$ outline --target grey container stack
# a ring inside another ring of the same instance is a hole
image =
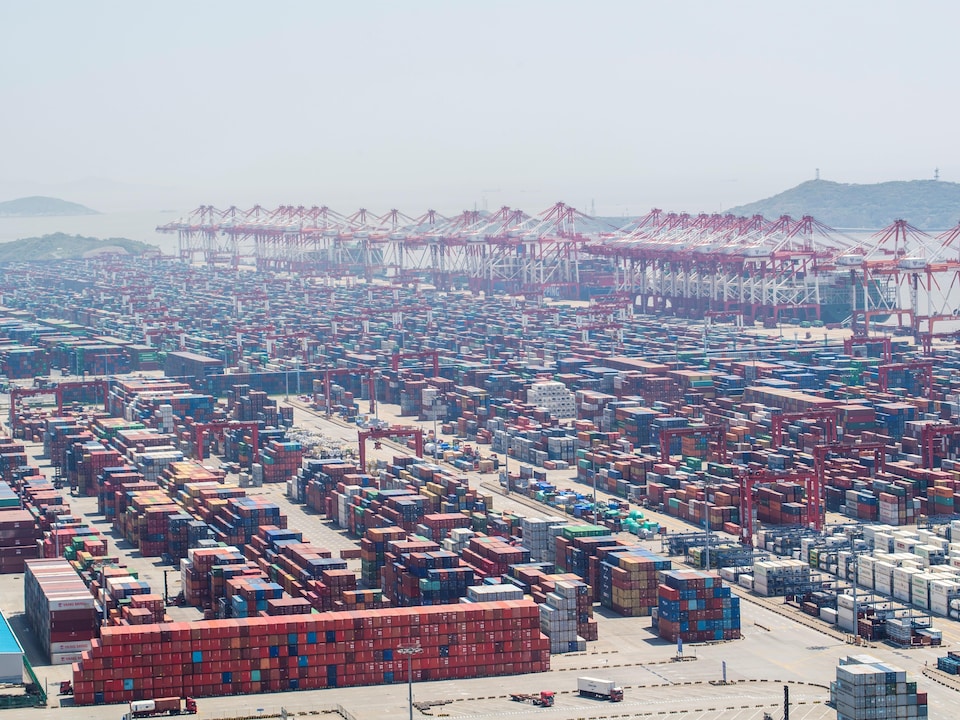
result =
[[[841,658],[836,673],[836,681],[831,683],[830,692],[831,703],[837,711],[837,720],[877,720],[927,717],[927,699],[925,693],[918,693],[916,682],[908,681],[906,673],[903,669],[883,662],[869,655],[858,655]]]

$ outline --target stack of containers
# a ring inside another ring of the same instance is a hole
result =
[[[554,538],[555,552],[553,562],[562,570],[576,573],[582,577],[586,577],[589,556],[584,554],[583,549],[586,545],[585,540],[591,538],[599,538],[601,545],[616,544],[616,540],[612,537],[610,529],[600,525],[565,525],[560,528],[560,533]],[[548,557],[543,560],[550,561]]]
[[[104,589],[109,597],[104,599],[109,607],[114,607],[121,601],[132,597],[136,595],[146,595],[151,594],[151,589],[148,583],[140,580],[130,575],[122,575],[106,578],[105,582]]]
[[[0,574],[20,573],[24,571],[24,561],[37,558],[39,551],[37,541],[42,535],[36,519],[30,511],[20,509],[21,501],[6,482],[0,482]]]
[[[938,657],[937,669],[952,675],[956,675],[960,674],[960,654],[953,651],[949,651],[946,657]]]
[[[27,621],[53,665],[70,664],[80,660],[81,654],[91,648],[91,641],[96,635],[98,627],[98,618],[94,599],[77,573],[67,561],[56,559],[27,561],[24,577],[24,598]]]
[[[724,586],[719,576],[708,572],[689,570],[669,570],[662,573],[662,582],[658,590],[658,601],[657,624],[659,637],[675,643],[678,639],[688,642],[699,642],[740,639],[740,619],[739,598],[731,595],[730,588]]]
[[[546,518],[523,518],[521,524],[524,546],[529,549],[531,560],[535,562],[545,561],[553,562],[555,555],[555,537],[561,532],[560,528],[567,523],[565,519],[557,517],[550,517]]]
[[[27,465],[28,461],[24,445],[9,438],[0,438],[0,478],[9,483],[13,480],[14,471],[18,468]]]
[[[143,476],[132,467],[127,465],[104,468],[103,472],[97,477],[98,489],[98,511],[106,516],[108,520],[113,521],[116,517],[116,492],[124,486],[138,485],[138,489],[142,489],[139,484],[145,482]]]
[[[211,524],[215,538],[223,542],[238,545],[248,544],[260,526],[276,526],[285,529],[287,522],[286,516],[281,514],[279,506],[260,496],[254,497],[235,497],[228,500],[226,505],[220,508],[216,513]]]
[[[45,350],[38,347],[23,346],[5,348],[0,355],[0,368],[9,379],[26,379],[48,375],[50,370],[49,358]]]
[[[627,617],[646,616],[658,605],[658,586],[660,582],[660,572],[672,569],[672,562],[641,547],[625,547],[613,546],[601,549],[602,557],[600,565],[600,599],[601,605]]]
[[[760,487],[757,492],[757,520],[765,524],[801,524],[803,520],[803,514],[804,508],[802,504],[803,488],[797,483],[778,483],[772,487]]]
[[[550,638],[550,648],[552,654],[583,651],[586,649],[586,639],[578,635],[582,616],[589,612],[591,606],[589,588],[581,581],[569,581],[564,580],[555,582],[553,590],[546,594],[545,602],[539,605],[540,611],[540,631]]]
[[[284,482],[296,475],[303,458],[303,449],[299,443],[291,441],[284,442],[270,441],[260,452],[260,463],[263,469],[263,483],[270,483]]]
[[[523,600],[413,608],[251,618],[241,623],[234,620],[217,620],[135,627],[108,627],[73,670],[74,700],[77,705],[117,703],[162,696],[203,697],[288,690],[369,685],[406,681],[408,660],[396,651],[418,637],[422,652],[410,657],[413,681],[422,681],[542,672],[549,669],[549,640],[539,632],[539,610],[532,601]]]
[[[461,598],[461,602],[466,602],[475,603],[514,600],[522,600],[524,595],[522,588],[518,586],[506,583],[499,583],[490,585],[479,585],[467,587],[467,597]]]
[[[650,421],[651,433],[655,443],[659,443],[660,431],[664,429],[681,428],[689,426],[689,419],[682,417],[672,417],[663,416],[654,418]],[[682,448],[682,438],[679,436],[672,436],[669,441],[669,455],[676,455],[681,454]]]
[[[458,528],[451,531],[449,535],[441,543],[442,549],[460,555],[468,547],[470,539],[476,534],[471,530]]]
[[[917,682],[908,681],[906,673],[903,669],[883,662],[869,655],[842,657],[836,671],[836,681],[830,684],[830,703],[836,709],[838,720],[861,720],[865,718],[920,718],[928,716],[927,693],[917,693]]]
[[[512,545],[502,538],[491,536],[474,536],[469,541],[468,548],[461,553],[463,560],[478,571],[483,577],[492,577],[507,574],[509,565],[530,562],[530,553],[526,548]]]
[[[131,595],[129,604],[123,607],[122,617],[131,624],[148,624],[166,622],[165,605],[163,597],[156,594],[147,593]]]
[[[222,560],[221,556],[230,551],[237,552],[237,547],[213,547],[211,548],[197,548],[188,550],[186,559],[181,560],[181,583],[186,603],[190,605],[204,607],[211,606],[213,599],[211,592],[210,575],[218,558]]]
[[[463,563],[457,555],[440,550],[434,552],[420,553],[412,553],[404,556],[409,572],[419,579],[419,603],[405,603],[406,598],[400,597],[400,605],[412,604],[429,605],[447,604],[453,602],[466,595],[467,588],[475,582],[474,570]]]
[[[352,571],[345,569],[331,569],[322,571],[320,581],[307,581],[307,590],[303,596],[308,599],[314,608],[321,611],[327,611],[333,609],[334,603],[342,602],[345,593],[357,590],[357,577]]]
[[[436,542],[442,542],[452,530],[459,528],[469,528],[471,522],[469,517],[461,513],[434,513],[424,515],[421,522],[416,529],[419,534]]]
[[[77,419],[73,417],[53,417],[47,419],[44,435],[44,453],[54,467],[62,467],[64,454],[70,436],[74,436],[81,432]]]
[[[945,617],[949,616],[950,603],[960,597],[960,579],[955,576],[952,578],[940,578],[930,583],[930,611],[935,614]]]
[[[159,447],[128,451],[127,456],[129,460],[143,476],[145,480],[155,482],[159,481],[164,470],[172,463],[184,461],[184,454],[180,450],[170,447]]]
[[[266,612],[268,608],[268,601],[282,598],[284,594],[281,586],[266,579],[246,576],[226,580],[226,597],[230,604],[231,616],[237,618],[255,617],[259,612]]]
[[[598,638],[597,624],[593,617],[593,602],[591,588],[573,573],[554,574],[552,565],[548,563],[530,563],[512,566],[506,581],[516,584],[526,590],[536,602],[542,605],[548,603],[548,595],[554,592],[557,583],[564,582],[569,583],[577,588],[577,602],[576,633],[582,639],[592,641]]]
[[[592,590],[592,599],[596,602],[600,600],[601,583],[600,574],[600,561],[602,549],[620,545],[619,541],[609,534],[609,530],[600,526],[567,526],[562,529],[562,534],[556,538],[556,564],[559,570],[574,573],[586,581]],[[603,535],[597,531],[602,529]]]
[[[414,553],[433,553],[440,550],[439,546],[431,541],[413,537],[407,540],[391,540],[386,543],[387,547],[384,557],[385,563],[380,571],[381,585],[387,598],[396,603],[399,596],[417,597],[419,593],[419,580],[415,575],[409,572],[406,567],[408,560],[405,556]]]
[[[754,590],[757,594],[770,597],[784,595],[790,586],[810,583],[810,565],[800,560],[785,559],[783,560],[768,560],[755,562],[753,566]],[[872,575],[869,587],[873,588]]]
[[[334,518],[341,529],[352,529],[354,498],[360,495],[362,487],[358,485],[350,485],[340,483],[337,489],[332,495],[334,499]]]
[[[71,485],[77,488],[80,493],[87,496],[98,496],[98,477],[102,475],[105,468],[124,465],[122,457],[118,451],[106,448],[97,442],[83,444],[80,448],[74,445],[74,467],[68,466],[68,475],[71,481]]]
[[[403,541],[406,537],[406,532],[401,528],[395,527],[372,528],[366,529],[365,537],[360,540],[361,576],[362,582],[368,587],[377,587],[380,583],[380,571],[386,562],[386,556],[389,541]]]

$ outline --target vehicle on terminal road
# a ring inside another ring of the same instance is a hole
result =
[[[618,702],[623,700],[623,689],[617,685],[614,681],[610,680],[586,677],[578,677],[577,681],[579,694],[584,697],[591,697],[603,699],[613,702]]]
[[[537,694],[515,693],[511,694],[511,700],[518,702],[523,702],[530,703],[536,706],[546,707],[550,707],[554,706],[555,692],[545,690]]]
[[[133,720],[137,718],[144,718],[165,715],[193,714],[197,714],[197,705],[195,700],[189,697],[183,700],[178,697],[167,697],[154,699],[131,701],[129,705],[129,712],[123,716],[123,720]]]

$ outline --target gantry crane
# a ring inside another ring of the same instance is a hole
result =
[[[934,453],[935,448],[934,444],[936,440],[943,440],[950,437],[960,435],[960,426],[946,423],[926,424],[921,429],[921,450],[923,467],[929,469],[933,469],[935,460]]]
[[[740,507],[741,543],[752,547],[753,533],[753,490],[756,485],[784,482],[793,482],[804,485],[805,511],[804,524],[812,527],[819,531],[823,528],[822,505],[822,484],[817,473],[806,470],[795,470],[779,471],[763,469],[765,470],[749,470],[741,474],[738,479],[740,487]]]
[[[336,368],[324,370],[324,386],[326,409],[326,414],[329,418],[332,414],[331,391],[331,377],[336,377],[354,375],[368,378],[369,404],[371,413],[376,413],[376,377],[379,372],[377,368],[354,368]],[[316,395],[314,395],[314,404],[316,404]]]
[[[18,417],[16,411],[19,399],[28,397],[45,396],[53,395],[56,399],[58,416],[63,413],[64,402],[63,398],[65,390],[93,388],[97,391],[102,392],[104,409],[108,409],[108,397],[109,385],[105,379],[93,379],[89,380],[61,382],[50,388],[10,388],[10,400],[9,421],[11,432],[19,427]]]
[[[366,439],[413,437],[415,441],[415,453],[418,458],[423,458],[424,441],[423,436],[423,429],[405,426],[392,426],[384,428],[363,429],[358,431],[359,457],[361,469],[365,471],[366,467]]]
[[[201,206],[186,218],[157,228],[179,237],[180,259],[191,263],[199,254],[209,264],[227,263],[234,269],[250,261],[265,271],[320,271],[329,278],[353,273],[405,283],[428,276],[438,288],[465,287],[543,297],[578,298],[582,291],[600,288],[626,292],[638,300],[638,312],[662,311],[699,318],[709,313],[741,313],[747,322],[786,315],[800,319],[832,321],[820,316],[824,309],[849,304],[853,326],[867,330],[882,315],[896,315],[901,328],[908,317],[915,336],[934,335],[933,323],[957,318],[952,292],[960,279],[960,266],[953,248],[960,226],[932,239],[901,219],[860,245],[809,216],[796,220],[786,215],[772,220],[756,215],[670,213],[657,209],[618,228],[559,202],[538,215],[507,207],[491,212],[470,209],[449,218],[432,211],[415,218],[393,208],[381,216],[366,209],[341,214],[325,206],[282,205],[274,209]],[[909,290],[909,307],[900,307],[901,290]],[[921,291],[926,297],[925,307],[917,303]]]
[[[260,454],[259,441],[259,421],[239,421],[231,420],[229,421],[218,421],[193,424],[192,429],[195,439],[194,448],[196,459],[202,462],[204,458],[205,444],[203,440],[203,433],[207,432],[216,437],[223,439],[226,431],[233,429],[246,428],[251,428],[252,463],[258,463]]]
[[[817,483],[817,491],[821,490],[825,483],[825,467],[828,454],[836,454],[859,457],[861,452],[874,452],[875,471],[883,472],[885,468],[887,448],[885,444],[880,442],[858,443],[854,444],[837,442],[817,445],[813,448],[814,466]]]
[[[883,364],[878,366],[878,383],[881,391],[886,392],[888,388],[888,377],[890,372],[895,372],[905,370],[917,370],[921,371],[924,381],[921,388],[921,392],[922,396],[929,397],[932,390],[933,370],[933,361],[927,360],[923,361],[909,361],[898,363],[893,363]]]
[[[892,363],[892,340],[888,337],[872,337],[856,334],[843,340],[844,353],[851,357],[853,353],[853,347],[856,345],[881,344],[882,348],[882,360],[886,363]]]
[[[433,377],[439,376],[439,351],[435,349],[431,350],[426,350],[418,352],[407,352],[405,351],[393,354],[391,358],[391,368],[395,373],[399,370],[401,361],[405,359],[432,359]]]
[[[837,438],[838,408],[825,409],[791,413],[781,413],[771,415],[771,448],[775,450],[782,446],[782,437],[783,425],[798,420],[812,419],[822,421],[824,425],[828,442],[835,442]]]
[[[660,430],[660,446],[661,462],[670,462],[670,438],[675,437],[697,437],[705,435],[713,439],[715,444],[714,451],[718,458],[720,463],[725,463],[727,459],[725,436],[726,430],[723,425],[708,425],[698,427],[664,428]]]

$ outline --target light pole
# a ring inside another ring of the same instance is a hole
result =
[[[285,400],[288,401],[289,399],[289,368],[287,365],[285,368]]]
[[[593,487],[593,520],[594,524],[599,524],[598,513],[598,498],[597,477],[596,462],[592,457],[591,464]]]
[[[435,463],[437,459],[439,447],[437,432],[437,419],[438,405],[436,397],[433,404],[434,405],[432,414],[433,416],[433,427],[434,455]]]
[[[509,481],[510,483],[509,470],[509,447],[510,441],[509,430],[505,428],[504,433],[505,437],[504,442],[504,467],[501,473],[501,483],[505,489],[505,494],[509,495],[510,491]]]
[[[422,647],[418,644],[414,645],[397,647],[397,653],[403,655],[407,656],[408,670],[408,694],[409,720],[413,720],[412,678],[412,660],[413,656],[422,652]]]

